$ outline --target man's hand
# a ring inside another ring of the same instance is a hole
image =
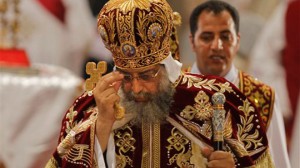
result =
[[[98,117],[96,123],[96,135],[100,144],[102,151],[105,151],[112,128],[113,125],[116,119],[115,117],[115,113],[114,104],[119,102],[120,98],[118,94],[117,94],[119,89],[121,85],[121,82],[123,78],[123,75],[118,72],[113,72],[101,77],[93,91],[94,96],[98,110]]]
[[[235,168],[235,163],[232,154],[228,152],[220,151],[214,151],[208,148],[203,148],[202,150],[202,154],[206,157],[208,161],[207,166],[209,168]]]
[[[117,94],[121,84],[121,80],[123,79],[123,75],[118,72],[112,72],[100,78],[93,92],[97,107],[99,112],[98,115],[98,119],[107,122],[112,122],[112,124],[115,120],[115,114],[114,104],[119,102],[120,98],[118,94]]]

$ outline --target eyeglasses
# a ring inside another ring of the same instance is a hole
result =
[[[151,82],[152,79],[156,78],[160,71],[160,67],[157,71],[149,71],[139,74],[135,77],[130,74],[127,74],[121,71],[119,72],[123,73],[124,76],[123,81],[123,82],[128,83],[133,81],[133,79],[136,79],[143,82]]]

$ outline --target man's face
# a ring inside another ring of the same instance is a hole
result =
[[[130,92],[132,92],[134,100],[134,101],[139,102],[144,102],[149,101],[149,94],[155,94],[158,92],[159,82],[161,78],[161,68],[163,68],[159,65],[155,65],[157,66],[153,66],[142,69],[136,70],[118,70],[125,75],[122,83],[122,87],[125,93]]]
[[[194,37],[190,36],[190,40],[193,50],[196,54],[197,66],[201,73],[205,75],[215,75],[224,77],[229,71],[233,62],[233,60],[239,48],[239,41],[240,37],[237,33],[234,28],[234,22],[229,12],[227,11],[223,11],[218,14],[212,13],[214,12],[203,11],[198,18],[197,30],[195,33]]]
[[[123,83],[121,89],[120,88],[121,103],[125,108],[127,112],[132,113],[136,116],[135,122],[139,124],[143,121],[148,122],[152,122],[163,121],[169,112],[169,108],[172,101],[172,98],[174,93],[174,89],[171,84],[168,78],[166,70],[162,67],[158,65],[158,66],[151,67],[140,71],[133,72],[129,72],[125,73]],[[128,76],[128,82],[126,79],[126,75],[133,75],[130,77]],[[143,80],[147,78],[149,80]]]

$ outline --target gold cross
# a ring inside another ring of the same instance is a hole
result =
[[[103,73],[104,74],[107,70],[107,65],[105,61],[101,61],[100,63],[99,61],[96,68],[96,64],[93,62],[88,62],[86,65],[86,72],[89,76],[90,74],[90,78],[86,79],[85,85],[85,89],[88,91],[89,91],[93,90],[99,80]]]
[[[93,62],[88,62],[86,65],[86,72],[89,76],[90,74],[90,78],[86,79],[85,85],[85,89],[88,91],[89,91],[93,90],[99,80],[103,73],[104,74],[107,70],[107,65],[105,61],[101,61],[100,63],[99,61],[96,68],[96,64]],[[125,114],[125,109],[120,104],[116,103],[114,105],[115,111],[116,109],[115,116],[117,120],[119,120],[123,118]]]

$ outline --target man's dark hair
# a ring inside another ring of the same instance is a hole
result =
[[[230,14],[233,20],[235,25],[235,29],[238,34],[239,30],[239,15],[237,11],[234,7],[227,3],[222,1],[216,0],[209,0],[206,2],[202,3],[195,8],[192,13],[190,17],[190,29],[192,36],[194,36],[197,29],[198,18],[204,10],[205,11],[212,12],[216,14],[218,14],[224,11],[228,11]]]
[[[94,17],[98,17],[96,16],[100,13],[99,12],[105,4],[106,3],[110,0],[87,0],[89,1],[89,5],[92,13]]]

